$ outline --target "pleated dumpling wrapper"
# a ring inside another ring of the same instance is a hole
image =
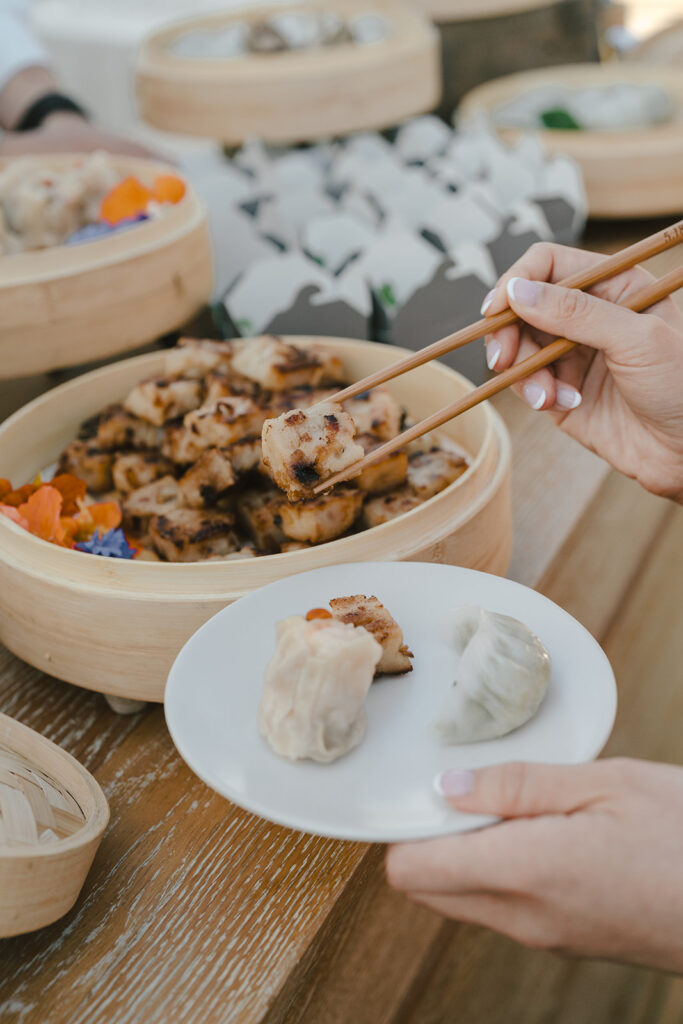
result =
[[[551,674],[551,659],[540,639],[518,620],[477,607],[464,606],[456,610],[454,624],[455,644],[460,656],[456,680],[444,703],[436,727],[443,739],[449,744],[463,744],[499,738],[525,724],[538,710],[546,694]]]
[[[376,666],[382,655],[382,648],[367,630],[327,618],[308,620],[301,616],[291,616],[277,624],[277,644],[275,653],[267,666],[258,716],[260,731],[276,754],[294,760],[306,758],[321,762],[329,762],[344,755],[362,740],[366,726],[365,699],[372,683]]]

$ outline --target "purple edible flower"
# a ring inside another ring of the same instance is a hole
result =
[[[103,534],[98,530],[89,541],[76,543],[75,548],[80,551],[100,556],[129,559],[133,559],[137,553],[135,548],[130,546],[122,529],[120,527],[111,529]]]

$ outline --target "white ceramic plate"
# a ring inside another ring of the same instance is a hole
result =
[[[237,601],[210,619],[184,646],[172,667],[165,693],[165,714],[172,737],[183,759],[210,787],[239,805],[274,822],[311,833],[372,843],[425,838],[480,827],[493,819],[456,813],[437,794],[431,785],[436,774],[450,768],[471,768],[513,760],[571,764],[591,760],[600,752],[610,733],[616,710],[616,690],[613,672],[604,652],[590,634],[566,612],[538,593],[508,580],[459,567],[413,562],[340,564],[300,574],[270,584]],[[373,684],[367,702],[367,732],[361,744],[346,756],[326,766],[308,761],[290,762],[275,755],[258,732],[257,715],[265,668],[274,650],[276,621],[327,603],[330,598],[358,593],[375,594],[397,619],[414,654],[414,671],[402,677],[383,677]],[[432,728],[444,697],[455,677],[458,658],[450,639],[449,612],[461,604],[474,604],[519,618],[542,638],[554,663],[549,691],[538,713],[529,723],[502,739],[464,746],[443,746]]]

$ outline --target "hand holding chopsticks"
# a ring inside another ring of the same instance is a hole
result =
[[[376,449],[362,459],[317,486],[314,493],[321,493],[336,484],[353,478],[365,469],[458,415],[558,359],[575,347],[575,343],[566,339],[558,339],[530,357],[477,388],[460,400],[432,415]],[[409,370],[518,319],[513,310],[509,309],[480,321],[342,390],[332,400],[343,401],[402,374]],[[673,247],[683,241],[683,220],[581,272],[559,282],[563,287],[587,288],[633,266],[641,260]],[[635,311],[642,311],[683,286],[683,266],[659,280],[652,282],[621,304]]]

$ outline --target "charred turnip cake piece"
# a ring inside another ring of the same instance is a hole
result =
[[[75,440],[68,445],[60,456],[57,473],[71,473],[84,481],[88,492],[92,494],[98,494],[110,490],[113,484],[112,477],[112,466],[114,457],[111,452],[102,451],[95,443],[89,441]]]
[[[325,368],[322,362],[314,353],[297,347],[276,336],[267,336],[233,343],[234,354],[231,365],[233,371],[257,382],[263,389],[277,391],[304,386],[317,386],[324,376]]]
[[[286,492],[289,499],[293,501],[309,495],[317,484],[362,458],[364,453],[363,448],[354,442],[355,428],[353,420],[335,403],[325,402],[306,410],[297,409],[265,422],[262,433],[264,465],[275,483]]]
[[[261,462],[262,444],[260,436],[248,436],[224,449],[229,456],[234,473],[238,477],[258,468]]]
[[[435,447],[431,450],[411,455],[408,462],[407,475],[407,482],[412,491],[423,501],[437,494],[463,474],[467,468],[467,463],[460,453],[447,450],[441,447]]]
[[[130,493],[124,500],[122,506],[124,522],[138,532],[146,530],[151,518],[157,515],[165,515],[178,508],[182,505],[182,492],[174,476],[168,475],[143,486]]]
[[[342,484],[328,494],[294,504],[283,502],[280,513],[284,533],[289,539],[316,544],[335,539],[345,533],[353,524],[360,513],[365,494],[354,487]]]
[[[184,418],[184,425],[196,438],[201,444],[202,448],[211,447],[224,447],[240,440],[245,437],[259,433],[265,417],[264,413],[248,396],[236,396],[222,399],[187,414]]]
[[[264,392],[256,382],[229,369],[219,368],[208,373],[204,381],[206,391],[204,403],[209,404],[223,398],[232,397],[236,395],[244,395],[256,399],[260,398]]]
[[[195,464],[181,477],[179,484],[185,504],[193,508],[202,508],[216,504],[235,483],[236,478],[228,448],[224,449],[210,448],[205,450]]]
[[[172,562],[191,562],[227,556],[240,548],[234,532],[234,517],[230,513],[213,510],[202,511],[191,509],[180,508],[154,517],[150,524],[150,535],[154,548],[162,558]]]
[[[176,347],[167,352],[165,358],[165,373],[169,376],[203,379],[207,373],[218,368],[229,368],[233,353],[231,342],[189,338],[181,338]]]
[[[356,626],[360,626],[367,630],[382,647],[382,656],[375,669],[375,674],[403,674],[412,670],[412,653],[404,642],[402,631],[398,624],[376,596],[355,595],[333,599],[329,602],[333,617],[338,621]]]
[[[245,491],[236,501],[236,510],[239,521],[251,538],[259,551],[265,553],[273,553],[278,552],[287,539],[282,529],[281,512],[286,500],[280,491],[272,486]]]
[[[103,450],[116,451],[129,449],[142,450],[150,450],[158,447],[162,436],[160,428],[136,416],[124,409],[122,405],[112,405],[103,411],[98,422],[96,438],[98,447]]]
[[[265,393],[261,403],[269,418],[275,418],[285,412],[299,409],[306,410],[317,404],[329,401],[337,392],[339,388],[316,388],[304,387],[280,392]]]
[[[378,387],[355,398],[349,399],[343,402],[343,408],[353,418],[358,434],[372,434],[384,440],[388,440],[396,436],[401,431],[402,410],[395,398],[384,388]]]
[[[125,495],[158,479],[172,474],[174,465],[157,450],[146,452],[134,452],[114,456],[112,472],[114,486],[120,492]]]
[[[199,407],[203,399],[203,384],[197,379],[187,379],[155,378],[141,382],[132,389],[123,403],[125,409],[130,413],[157,426],[161,426],[167,422]]]
[[[380,461],[364,469],[355,479],[356,485],[362,490],[369,494],[381,494],[394,489],[405,483],[408,464],[408,455],[403,449],[387,455]],[[362,446],[366,455],[385,443],[383,439],[371,434],[364,434],[357,437],[356,441]]]
[[[419,497],[408,487],[404,486],[383,495],[370,498],[364,505],[361,522],[366,529],[381,525],[416,508],[421,502]]]

